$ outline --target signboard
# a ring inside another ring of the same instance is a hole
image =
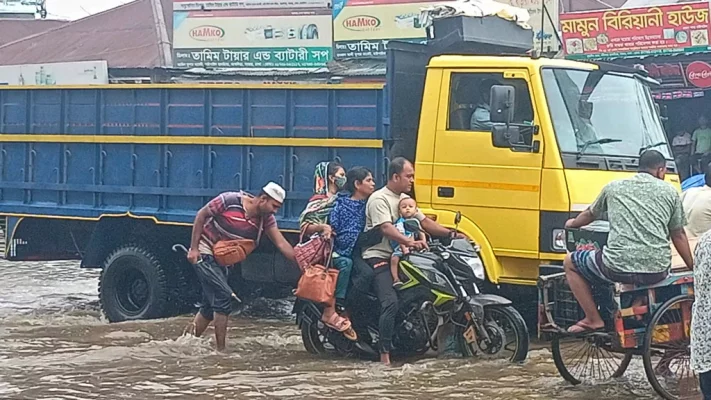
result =
[[[335,0],[333,8],[334,58],[385,58],[388,40],[395,40],[422,43],[426,42],[427,35],[420,19],[421,9],[430,5],[449,1],[415,0]],[[543,37],[545,51],[557,52],[559,48],[558,41],[555,35],[555,28],[546,18],[542,25],[542,6],[544,1],[553,21],[557,26],[558,12],[558,0],[501,0],[501,2],[528,10],[531,18],[528,22],[534,30],[536,48],[540,48],[540,41]]]
[[[420,9],[433,2],[424,1],[360,0],[335,0],[333,9],[334,58],[386,58],[386,45],[389,40],[395,40],[426,43],[426,33],[420,21]]]
[[[530,25],[534,33],[534,49],[541,49],[541,40],[543,40],[543,52],[557,52],[560,48],[556,32],[558,26],[559,10],[559,0],[500,0],[500,2],[528,10],[530,17],[527,23]],[[543,1],[551,20],[543,12]]]
[[[231,10],[215,12],[174,12],[174,63],[179,68],[203,67],[208,68],[313,68],[324,67],[331,58],[332,48],[331,15],[328,9],[263,9],[259,10]]]
[[[711,87],[711,65],[705,62],[701,61],[693,61],[687,66],[686,71],[686,77],[690,84],[696,87],[703,88],[707,88]]]
[[[26,14],[34,18],[38,6],[37,1],[33,0],[0,0],[0,14]]]
[[[285,8],[289,9],[304,8],[329,8],[330,1],[324,0],[254,0],[232,1],[198,0],[173,0],[173,11],[215,11],[241,9],[278,9]]]
[[[0,85],[17,85],[21,86],[36,85],[76,85],[109,84],[107,61],[86,61],[84,62],[50,63],[44,64],[33,64],[0,66]]]
[[[704,91],[700,90],[693,90],[681,89],[683,90],[667,91],[656,91],[652,93],[652,97],[656,100],[667,100],[686,99],[690,99],[704,97]]]
[[[684,53],[703,51],[707,51],[709,47],[709,2],[697,2],[651,7],[591,12],[560,14],[560,21],[566,55],[571,59],[588,59]]]

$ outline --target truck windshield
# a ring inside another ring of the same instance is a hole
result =
[[[566,153],[593,155],[638,157],[641,151],[651,147],[659,151],[668,159],[672,159],[661,121],[656,111],[648,86],[641,80],[629,75],[580,70],[548,68],[543,70],[543,83],[556,136],[561,152]]]

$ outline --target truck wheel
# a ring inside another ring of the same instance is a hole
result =
[[[119,322],[129,320],[151,319],[171,316],[174,311],[171,305],[171,287],[168,277],[170,276],[157,257],[150,251],[137,245],[127,245],[118,248],[108,256],[104,263],[99,284],[99,295],[102,310],[110,322]]]

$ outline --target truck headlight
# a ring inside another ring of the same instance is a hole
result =
[[[552,240],[551,244],[552,250],[562,252],[567,250],[565,229],[552,229]]]

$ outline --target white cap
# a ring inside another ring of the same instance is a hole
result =
[[[274,182],[270,182],[262,188],[263,192],[273,199],[283,204],[286,197],[286,192],[281,186]]]

